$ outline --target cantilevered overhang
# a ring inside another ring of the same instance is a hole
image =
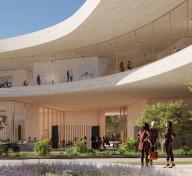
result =
[[[72,16],[63,22],[49,28],[32,33],[8,39],[0,40],[0,59],[23,57],[62,51],[71,50],[85,46],[101,42],[121,35],[138,28],[158,18],[166,13],[178,5],[185,1],[183,0],[114,0],[87,0],[83,6]]]
[[[70,110],[104,109],[106,108],[124,106],[139,99],[146,98],[179,97],[190,96],[190,94],[187,90],[186,83],[187,80],[191,80],[192,70],[192,45],[186,48],[167,57],[147,65],[125,72],[103,77],[81,81],[51,85],[49,85],[8,88],[1,89],[0,94],[0,100],[14,100],[38,105],[47,107],[51,107],[59,109]]]

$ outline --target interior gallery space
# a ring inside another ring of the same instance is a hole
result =
[[[39,31],[7,39],[0,40],[0,139],[15,141],[24,140],[30,137],[38,139],[43,138],[55,140],[59,147],[62,142],[66,143],[75,139],[87,137],[90,142],[92,136],[106,136],[106,114],[115,114],[126,118],[126,127],[122,138],[134,138],[138,119],[146,106],[158,102],[164,102],[172,100],[182,99],[192,106],[191,95],[186,86],[186,81],[192,80],[192,0],[163,0],[159,1],[149,0],[87,0],[77,12],[63,22]]]

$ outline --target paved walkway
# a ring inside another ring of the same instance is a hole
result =
[[[145,167],[141,169],[141,167],[137,165],[138,166],[134,166],[129,164],[120,164],[118,163],[125,162],[138,162],[141,160],[138,158],[90,158],[88,159],[35,159],[15,160],[0,160],[0,166],[9,165],[14,165],[33,164],[40,164],[38,163],[50,164],[57,163],[62,164],[60,163],[67,164],[86,164],[84,165],[92,164],[98,166],[96,167],[111,166],[123,166],[132,168],[136,169],[140,172],[149,173],[156,173],[160,171],[161,173],[160,175],[164,174],[163,176],[167,175],[170,176],[192,176],[192,164],[180,165],[181,164],[176,165],[176,167],[172,169],[164,169],[162,165],[155,165],[152,167],[147,168]],[[177,164],[177,161],[192,161],[192,158],[176,158],[176,162]],[[166,159],[162,158],[159,158],[158,161],[163,161]]]

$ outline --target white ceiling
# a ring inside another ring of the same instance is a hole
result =
[[[87,0],[83,7],[75,14],[75,19],[81,19],[82,24],[78,24],[74,30],[75,23],[69,23],[70,19],[68,20],[67,24],[73,24],[74,26],[68,28],[73,28],[70,33],[66,33],[67,29],[63,29],[63,24],[67,22],[65,21],[62,23],[45,30],[36,33],[23,36],[0,41],[0,59],[31,56],[48,53],[74,49],[93,44],[98,43],[110,39],[133,30],[142,26],[158,18],[175,7],[179,4],[185,0],[160,0],[108,0]],[[58,32],[59,36],[55,37]]]

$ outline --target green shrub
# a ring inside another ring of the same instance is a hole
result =
[[[0,155],[5,154],[7,153],[6,148],[6,147],[1,141],[0,144]]]
[[[120,154],[122,154],[128,152],[136,152],[137,151],[138,141],[135,139],[126,139],[128,140],[124,141],[119,149]]]
[[[47,139],[43,139],[41,140],[40,140],[35,143],[34,152],[38,155],[46,155],[50,153],[49,142]]]
[[[86,140],[77,140],[76,142],[75,140],[74,147],[74,148],[77,152],[82,153],[86,153],[87,152],[87,148],[86,144],[87,144]]]
[[[187,155],[191,154],[192,151],[190,147],[186,145],[182,145],[178,151],[179,153],[183,155]]]
[[[74,147],[70,147],[71,148],[67,148],[65,151],[66,155],[69,156],[78,156],[78,152],[76,151]]]

